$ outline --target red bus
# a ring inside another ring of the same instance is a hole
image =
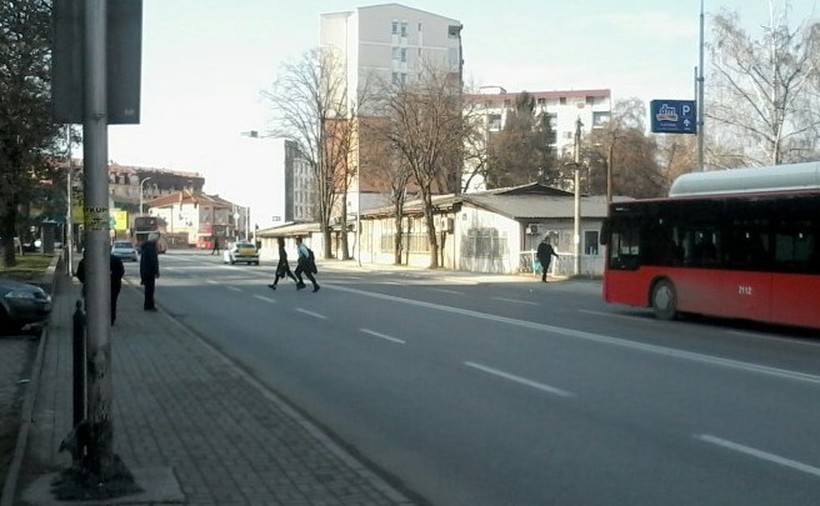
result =
[[[139,249],[143,242],[147,240],[150,234],[157,234],[157,253],[166,253],[167,247],[164,239],[162,236],[165,231],[164,221],[160,218],[152,216],[139,216],[134,218],[134,234],[135,246]]]
[[[214,240],[218,238],[220,245],[224,250],[225,246],[225,241],[228,236],[228,225],[213,225],[209,223],[201,224],[197,237],[196,248],[206,250],[211,250],[214,245]]]
[[[691,313],[780,324],[820,328],[820,162],[772,167],[686,174],[675,180],[668,198],[611,203],[601,241],[608,245],[602,296],[608,302],[651,308],[659,319],[673,319],[680,313]]]

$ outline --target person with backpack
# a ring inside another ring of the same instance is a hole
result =
[[[298,257],[297,266],[295,271],[295,275],[297,279],[297,289],[302,289],[306,286],[301,275],[304,273],[313,285],[313,292],[316,292],[321,288],[316,281],[314,275],[318,272],[316,267],[314,254],[303,242],[301,237],[296,238]]]
[[[290,269],[287,256],[287,253],[285,249],[285,242],[283,237],[278,237],[277,239],[279,255],[279,258],[273,283],[268,285],[271,289],[275,290],[277,286],[279,279],[283,279],[287,276],[294,280],[298,286],[300,282]]]

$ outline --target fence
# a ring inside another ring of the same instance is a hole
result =
[[[575,256],[571,254],[558,252],[558,258],[553,260],[550,264],[549,274],[553,276],[564,277],[571,277],[574,275],[575,261]],[[580,276],[598,277],[603,275],[604,267],[604,259],[603,255],[581,255]],[[534,250],[520,252],[519,272],[524,273],[535,273],[534,265],[536,258],[536,251]]]

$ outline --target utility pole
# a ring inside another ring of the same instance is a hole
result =
[[[577,119],[574,140],[574,235],[573,239],[574,253],[574,267],[573,272],[575,276],[579,276],[581,269],[580,228],[581,211],[580,196],[580,153],[581,131],[582,123],[579,117]]]
[[[71,125],[66,123],[67,157],[67,172],[66,185],[67,183],[66,196],[67,207],[66,214],[66,236],[64,245],[66,256],[66,272],[68,276],[72,276],[73,262],[73,201],[72,197],[73,189],[73,184],[72,148]]]
[[[88,452],[90,471],[101,478],[110,474],[113,467],[113,430],[111,417],[112,387],[110,368],[111,349],[110,302],[109,222],[107,163],[107,100],[106,71],[107,0],[87,0],[83,5],[84,33],[84,102],[83,129],[85,220],[85,254],[88,356],[88,423],[90,433],[94,435],[89,444]]]
[[[701,172],[704,171],[704,76],[703,72],[704,62],[704,0],[701,0],[700,5],[699,48],[699,63],[697,81],[697,125],[698,129],[697,136],[697,141],[698,159],[697,170]]]

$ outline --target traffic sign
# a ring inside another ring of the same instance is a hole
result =
[[[651,131],[654,133],[672,133],[697,134],[697,117],[695,104],[695,100],[653,100],[650,102],[651,120]]]

